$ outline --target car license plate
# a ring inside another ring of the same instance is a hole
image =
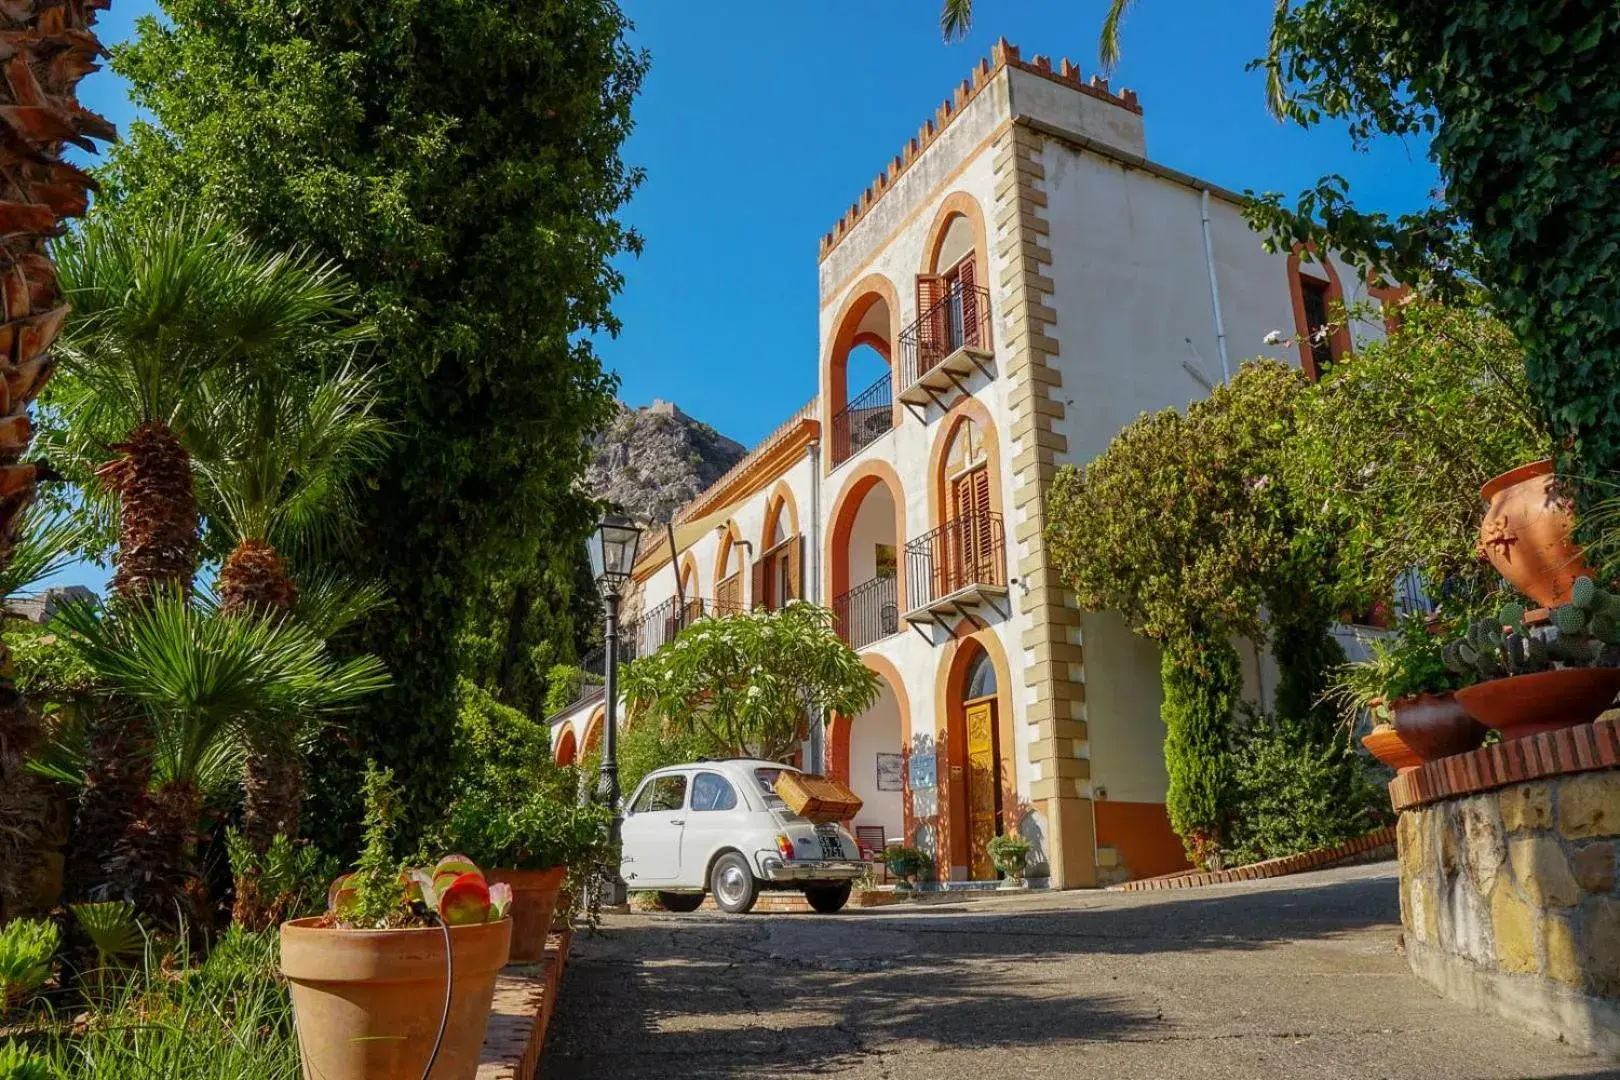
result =
[[[816,829],[816,834],[820,844],[822,858],[826,860],[840,860],[844,858],[843,846],[837,826],[829,824],[817,824]]]

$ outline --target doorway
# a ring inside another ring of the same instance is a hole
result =
[[[996,673],[989,655],[980,648],[974,658],[964,681],[961,707],[964,769],[964,804],[967,847],[968,875],[971,880],[994,880],[997,876],[989,852],[990,842],[997,834],[1002,809],[1001,756],[999,733]]]

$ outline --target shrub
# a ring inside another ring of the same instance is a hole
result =
[[[53,960],[60,938],[58,927],[52,922],[30,919],[15,919],[0,929],[0,1016],[19,1005],[30,995],[42,987],[51,977]]]
[[[926,874],[933,864],[932,856],[919,848],[899,845],[887,848],[884,853],[884,860],[891,873],[909,882]]]
[[[1219,862],[1233,780],[1229,747],[1230,719],[1241,689],[1239,662],[1234,650],[1223,642],[1209,645],[1192,658],[1180,657],[1171,648],[1164,651],[1161,668],[1163,699],[1161,713],[1166,729],[1164,752],[1169,784],[1165,805],[1173,828],[1183,840],[1191,860],[1202,867]]]
[[[1017,834],[999,834],[991,839],[988,846],[988,851],[994,866],[999,870],[1015,878],[1021,878],[1025,870],[1028,856],[1032,846],[1027,839]]]

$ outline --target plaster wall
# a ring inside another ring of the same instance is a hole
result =
[[[901,722],[895,694],[885,685],[880,698],[874,707],[855,719],[851,724],[849,754],[849,785],[863,801],[863,808],[854,821],[855,826],[880,825],[885,829],[885,839],[901,837],[903,824],[903,793],[899,791],[880,791],[877,786],[877,754],[901,754]]]

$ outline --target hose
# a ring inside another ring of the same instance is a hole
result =
[[[420,1080],[428,1080],[441,1049],[448,1022],[452,999],[454,967],[452,941],[448,925],[435,914],[430,915],[441,929],[444,938],[446,958],[446,983],[441,1018],[431,1053]]]

